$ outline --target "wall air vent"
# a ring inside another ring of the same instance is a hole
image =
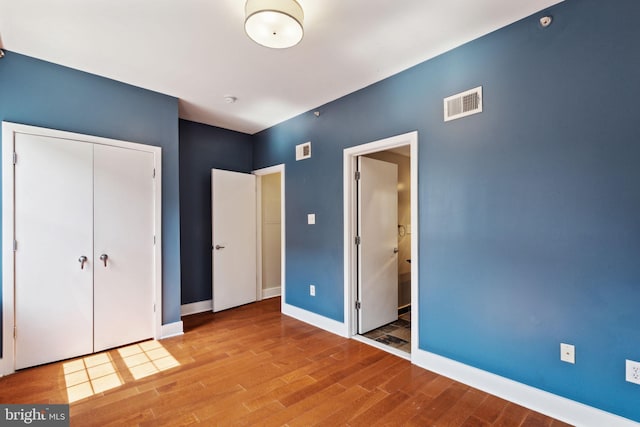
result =
[[[296,161],[307,159],[311,157],[311,142],[307,142],[303,144],[296,145]]]
[[[482,112],[482,86],[451,96],[444,99],[444,122],[474,114]]]

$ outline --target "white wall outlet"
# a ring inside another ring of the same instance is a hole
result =
[[[637,384],[640,384],[640,362],[630,360],[626,360],[626,381]]]
[[[561,343],[560,346],[560,359],[565,362],[573,364],[575,364],[575,346],[570,344]]]
[[[315,214],[308,214],[308,224],[313,225],[315,224],[315,219],[316,221]]]
[[[315,285],[311,284],[309,287],[309,291],[311,296],[315,296],[316,294],[316,290]]]

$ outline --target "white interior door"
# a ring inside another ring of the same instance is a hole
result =
[[[94,320],[94,352],[153,337],[154,333],[154,179],[153,175],[154,157],[152,153],[117,147],[96,144],[94,150]]]
[[[363,333],[397,320],[398,298],[397,215],[397,165],[391,163],[360,156],[358,162],[360,177],[358,184],[358,234],[361,239],[358,254],[358,298],[360,302],[358,333]]]
[[[58,138],[19,134],[15,137],[15,149],[18,159],[15,168],[15,236],[18,245],[15,254],[15,368],[19,369],[92,352],[93,348],[93,291],[92,286],[93,272],[93,206],[92,145]],[[86,256],[84,265],[78,260]]]
[[[213,169],[212,174],[212,249],[213,283],[212,288],[214,312],[256,301],[256,203],[256,179],[255,175]]]

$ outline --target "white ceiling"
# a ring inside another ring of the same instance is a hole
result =
[[[244,0],[0,0],[0,45],[8,50],[110,78],[179,98],[181,118],[252,134],[380,80],[561,1],[557,0],[298,0],[304,10],[305,37],[299,45],[285,50],[273,50],[256,45],[244,33]],[[224,95],[234,95],[239,100],[233,104],[224,103]]]

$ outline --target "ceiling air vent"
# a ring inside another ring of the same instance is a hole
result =
[[[311,142],[307,142],[303,144],[296,145],[296,161],[310,158],[311,156]]]
[[[482,112],[482,86],[451,96],[444,99],[444,122],[474,114]]]

